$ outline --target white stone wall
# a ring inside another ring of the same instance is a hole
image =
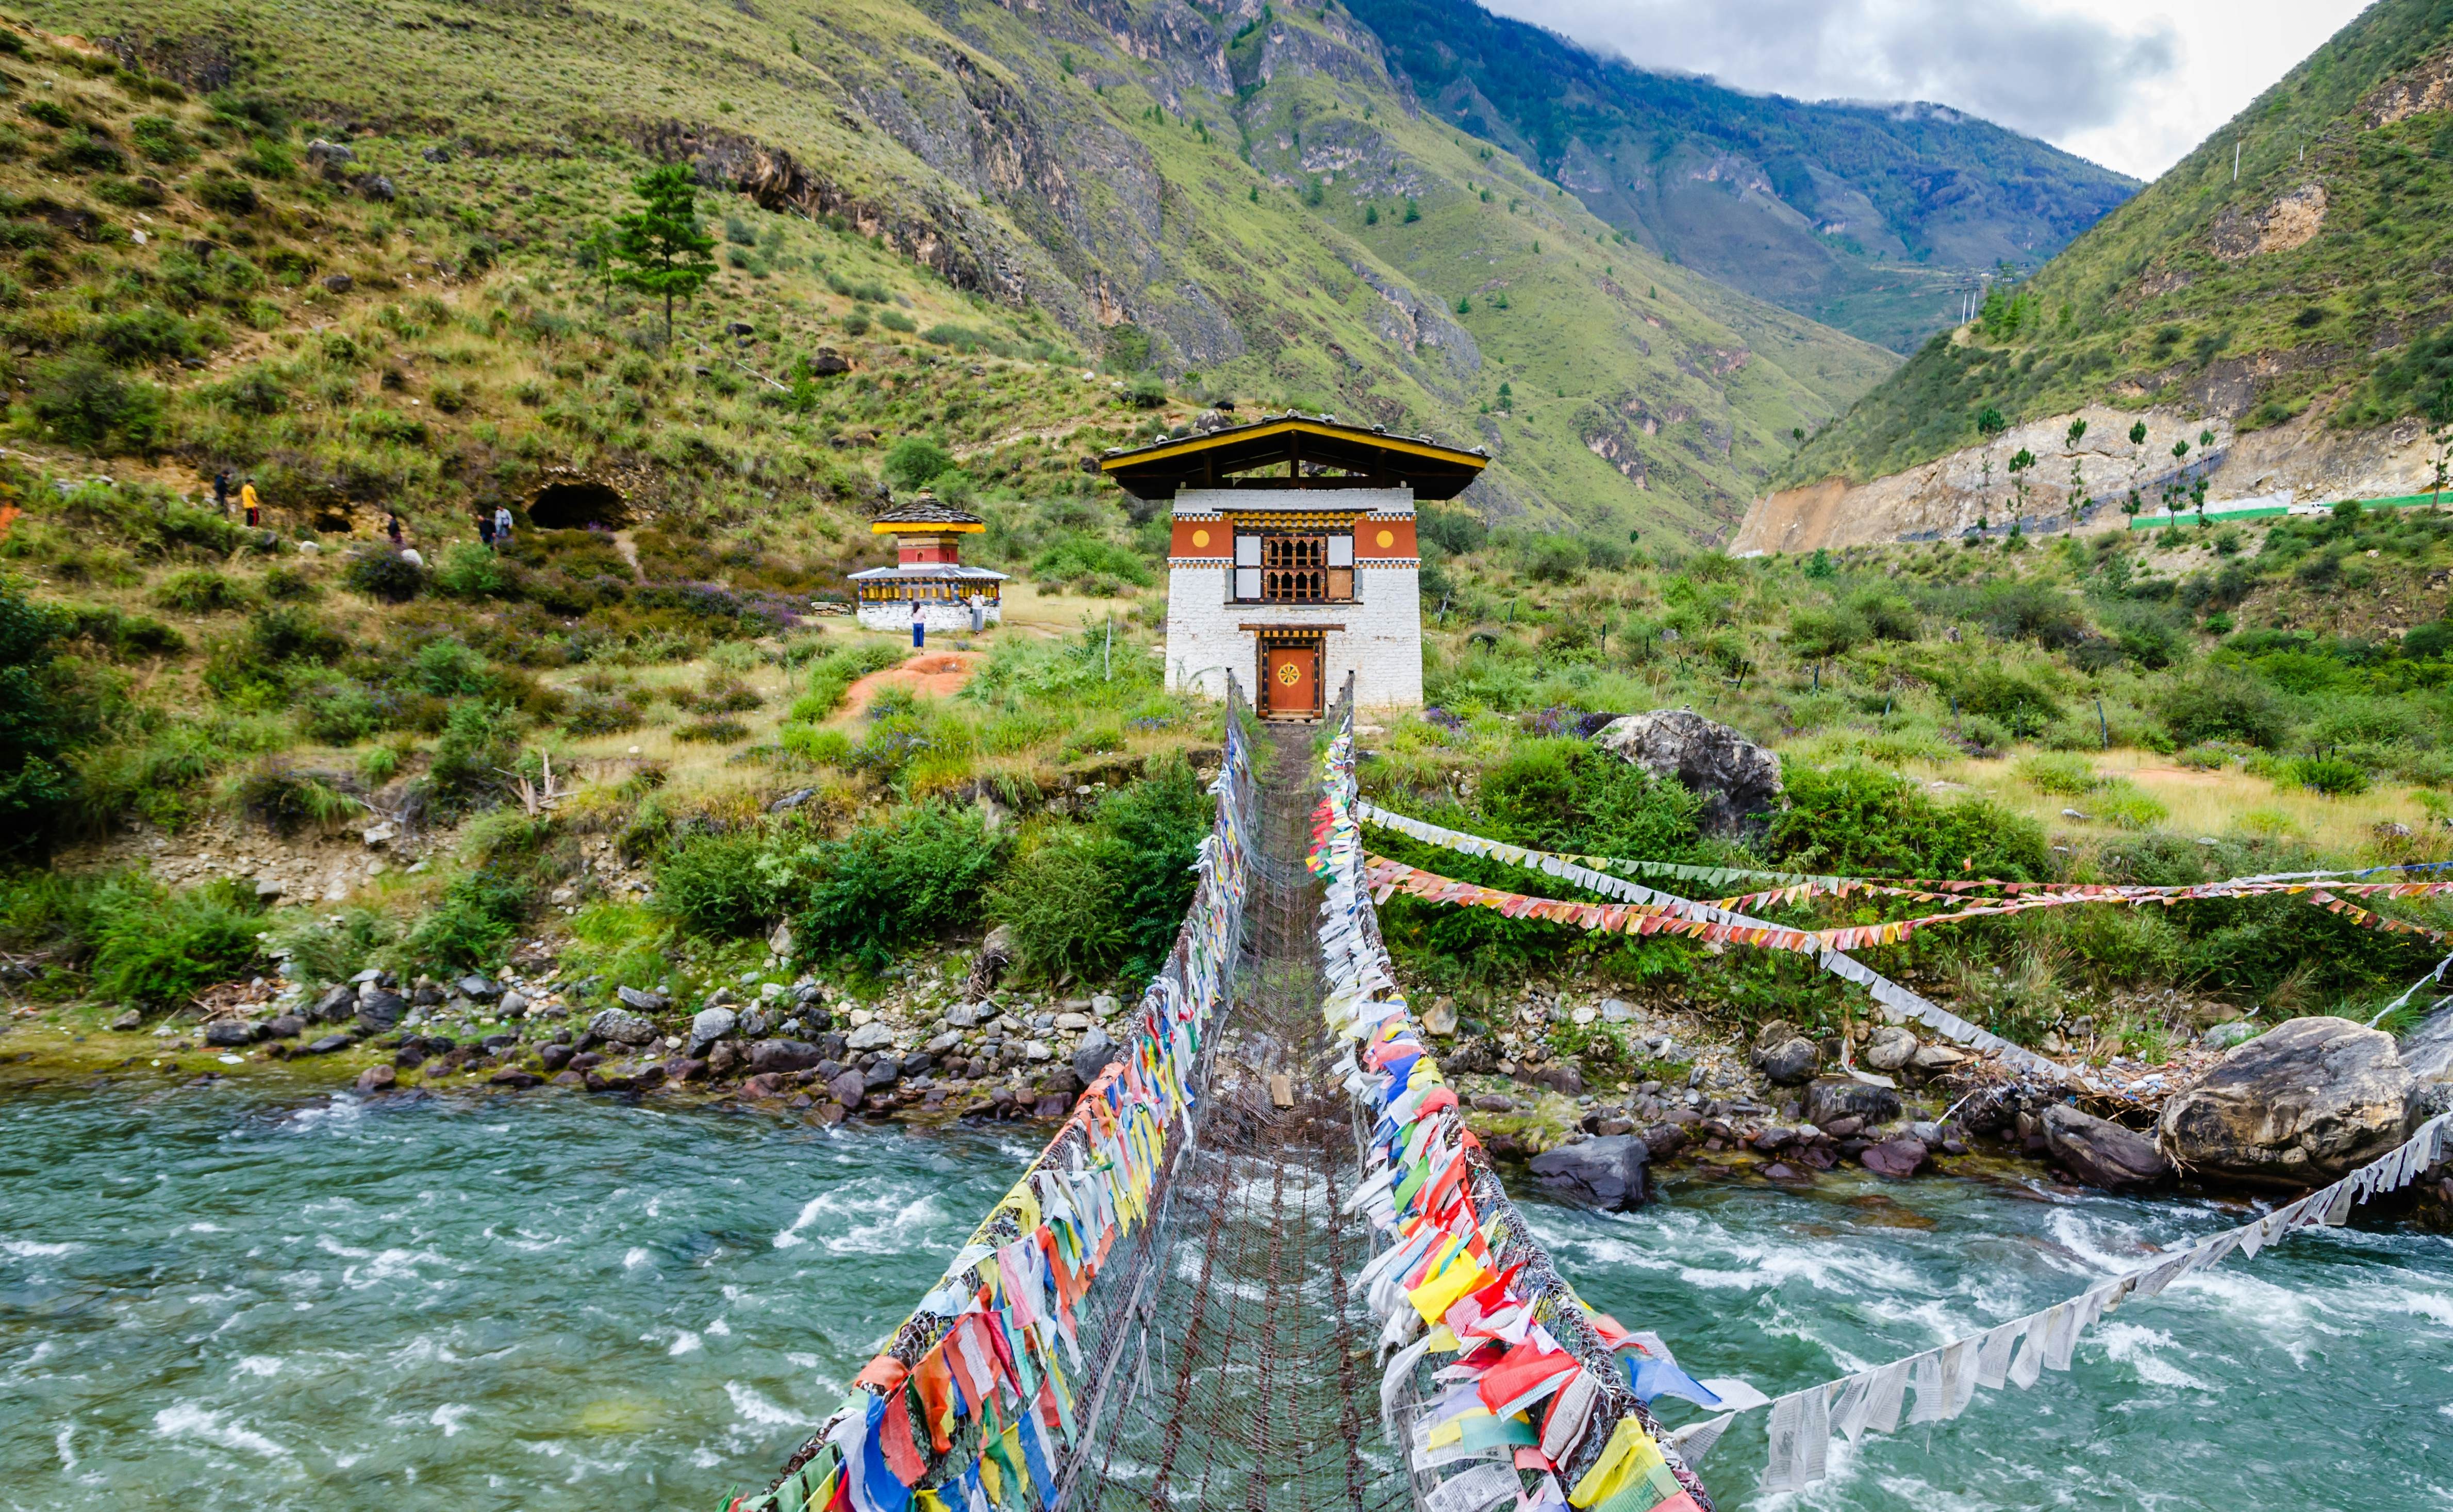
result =
[[[861,601],[856,610],[856,620],[865,628],[907,634],[913,618],[910,601]],[[928,633],[969,633],[971,623],[969,606],[957,602],[920,600],[923,619]],[[1001,619],[1001,603],[992,600],[984,606],[983,626],[997,626]]]
[[[1357,704],[1364,707],[1418,706],[1423,703],[1419,559],[1373,559],[1366,556],[1357,560],[1355,603],[1311,605],[1231,603],[1231,568],[1223,559],[1175,563],[1170,569],[1167,651],[1167,686],[1223,697],[1227,674],[1252,699],[1258,675],[1257,637],[1244,624],[1343,626],[1324,635],[1324,701],[1334,701],[1349,669],[1356,673]],[[1250,510],[1267,507],[1249,490],[1184,490],[1174,506],[1182,513],[1205,513],[1230,507]],[[1384,517],[1414,514],[1410,490],[1342,490],[1333,497],[1340,507],[1360,507]]]

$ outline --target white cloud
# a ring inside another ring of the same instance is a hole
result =
[[[1706,73],[1738,88],[1811,99],[1921,99],[1954,106],[2142,178],[2152,178],[2217,129],[2362,9],[2361,0],[2003,0],[1982,7],[1957,0],[1726,0],[1702,7],[1685,0],[1485,0],[1496,10],[1545,26],[1642,66]]]

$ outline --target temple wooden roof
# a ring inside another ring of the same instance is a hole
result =
[[[977,532],[985,530],[985,521],[981,516],[942,503],[927,491],[922,491],[909,501],[889,507],[871,518],[872,533],[927,533]]]
[[[1170,499],[1180,488],[1312,489],[1410,487],[1417,499],[1446,500],[1463,491],[1490,461],[1482,449],[1461,450],[1422,438],[1390,434],[1383,429],[1342,424],[1330,417],[1289,413],[1107,453],[1101,462],[1102,472],[1133,496],[1147,500]]]

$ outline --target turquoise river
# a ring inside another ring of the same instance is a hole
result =
[[[123,1089],[20,1092],[0,1103],[0,1507],[36,1509],[715,1510],[728,1489],[760,1483],[919,1295],[1029,1151],[1022,1132],[817,1130],[743,1111],[672,1110],[580,1096],[334,1098],[202,1086],[141,1095]],[[1964,1420],[1837,1449],[1833,1479],[1799,1497],[1760,1495],[1761,1417],[1730,1433],[1705,1469],[1724,1508],[2453,1509],[2453,1242],[2437,1235],[2357,1228],[2306,1235],[2115,1313],[2082,1347],[2076,1368],[2027,1392],[1984,1393]],[[1688,1181],[1635,1215],[1528,1205],[1565,1270],[1595,1304],[1665,1335],[1696,1376],[1742,1375],[1776,1394],[2044,1305],[2136,1261],[2145,1246],[2238,1222],[2244,1209],[2069,1194],[2014,1181],[1828,1179],[1809,1192]]]

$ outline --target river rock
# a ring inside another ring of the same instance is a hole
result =
[[[1673,779],[1704,799],[1697,824],[1707,832],[1729,833],[1759,826],[1759,816],[1778,806],[1783,792],[1779,759],[1734,729],[1684,709],[1664,709],[1615,719],[1595,735],[1593,743],[1662,780]]]
[[[2160,1125],[2161,1146],[2180,1166],[2253,1184],[2298,1187],[2327,1183],[2383,1153],[2403,1139],[2414,1083],[2390,1036],[2331,1016],[2290,1020],[2227,1053],[2201,1082],[2165,1104]]]
[[[636,1045],[648,1044],[657,1037],[657,1027],[644,1013],[616,1008],[607,1008],[590,1017],[586,1032],[599,1040],[617,1044]],[[621,989],[628,1003],[629,989]]]
[[[334,1034],[322,1037],[307,1045],[301,1053],[309,1054],[328,1054],[348,1048],[356,1043],[355,1037],[349,1034]]]
[[[507,1018],[522,1018],[526,1016],[532,1002],[526,994],[514,990],[505,992],[498,1005],[500,1013]]]
[[[397,1084],[397,1072],[392,1065],[379,1064],[364,1070],[357,1079],[355,1085],[357,1091],[362,1094],[370,1094],[390,1089]]]
[[[1646,1201],[1645,1173],[1651,1153],[1645,1140],[1626,1135],[1592,1138],[1535,1156],[1530,1163],[1531,1172],[1555,1193],[1607,1210],[1632,1209]]]
[[[368,1034],[389,1033],[397,1026],[409,1008],[407,1001],[396,993],[379,989],[362,990],[357,999],[356,1023]]]
[[[1848,1077],[1819,1078],[1807,1085],[1804,1108],[1805,1121],[1827,1130],[1843,1119],[1855,1118],[1859,1127],[1877,1125],[1900,1117],[1901,1102],[1896,1090],[1866,1084]]]
[[[1071,1058],[1071,1071],[1085,1084],[1091,1083],[1107,1066],[1123,1059],[1124,1051],[1102,1029],[1094,1028],[1085,1038]]]
[[[203,1037],[205,1044],[213,1047],[236,1047],[251,1044],[255,1037],[254,1026],[245,1021],[231,1020],[219,1020],[206,1025]]]
[[[866,1092],[865,1079],[861,1071],[847,1069],[827,1082],[827,1088],[830,1096],[839,1102],[850,1106],[857,1106]]]
[[[336,985],[326,990],[316,1001],[309,1011],[309,1016],[319,1022],[334,1022],[351,1015],[355,1010],[357,995],[355,987],[349,985]]]
[[[625,986],[616,987],[616,997],[624,1005],[640,1013],[648,1014],[662,1012],[668,1006],[669,999],[662,992]]]
[[[2155,1139],[2066,1104],[2055,1104],[2044,1108],[2040,1123],[2049,1151],[2084,1184],[2110,1190],[2151,1184],[2171,1175],[2172,1164],[2156,1146]]]
[[[480,974],[471,973],[458,980],[454,985],[462,995],[476,1001],[490,1001],[501,996],[504,989],[491,980]]]
[[[1603,1022],[1610,1024],[1621,1024],[1631,1022],[1635,1015],[1633,1007],[1623,1000],[1614,997],[1604,999],[1598,1005],[1600,1016]]]
[[[873,1019],[851,1030],[846,1040],[847,1047],[855,1052],[887,1047],[893,1042],[893,1030],[882,1021]]]
[[[1446,996],[1435,999],[1424,1015],[1423,1025],[1425,1031],[1434,1036],[1445,1037],[1453,1035],[1457,1027],[1458,1014],[1452,999]]]
[[[902,1064],[894,1056],[881,1056],[861,1073],[865,1091],[874,1091],[892,1086],[902,1076]]]
[[[286,1013],[273,1018],[265,1027],[267,1037],[278,1039],[294,1039],[303,1032],[306,1026],[306,1019],[294,1013]]]
[[[1961,1064],[1969,1059],[1964,1052],[1946,1045],[1935,1044],[1921,1047],[1909,1058],[1908,1066],[1914,1070],[1929,1074],[1948,1070]]]
[[[1903,1178],[1912,1176],[1927,1163],[1930,1152],[1924,1143],[1911,1137],[1902,1137],[1867,1146],[1860,1154],[1859,1159],[1865,1168],[1885,1177]]]
[[[1895,1072],[1905,1068],[1921,1046],[1914,1033],[1900,1025],[1885,1025],[1872,1030],[1862,1058],[1866,1067],[1879,1072]]]
[[[1812,1079],[1819,1066],[1820,1053],[1814,1043],[1801,1036],[1791,1038],[1765,1052],[1760,1063],[1766,1077],[1779,1085],[1800,1085]]]
[[[735,1030],[739,1016],[729,1007],[714,1006],[703,1009],[693,1017],[688,1041],[688,1054],[692,1057],[701,1056],[708,1047]]]
[[[950,1029],[968,1029],[978,1025],[982,1017],[982,1005],[970,1003],[955,1004],[947,1009],[945,1019]]]
[[[750,1066],[754,1073],[777,1072],[784,1073],[811,1069],[824,1058],[818,1046],[801,1041],[786,1039],[771,1039],[759,1042],[750,1047]]]
[[[143,1024],[143,1016],[138,1010],[130,1008],[123,1012],[112,1020],[109,1027],[115,1032],[132,1032],[141,1028]]]
[[[2204,1049],[2216,1051],[2227,1051],[2255,1038],[2264,1026],[2257,1021],[2242,1020],[2219,1025],[2206,1032],[2200,1043]]]

